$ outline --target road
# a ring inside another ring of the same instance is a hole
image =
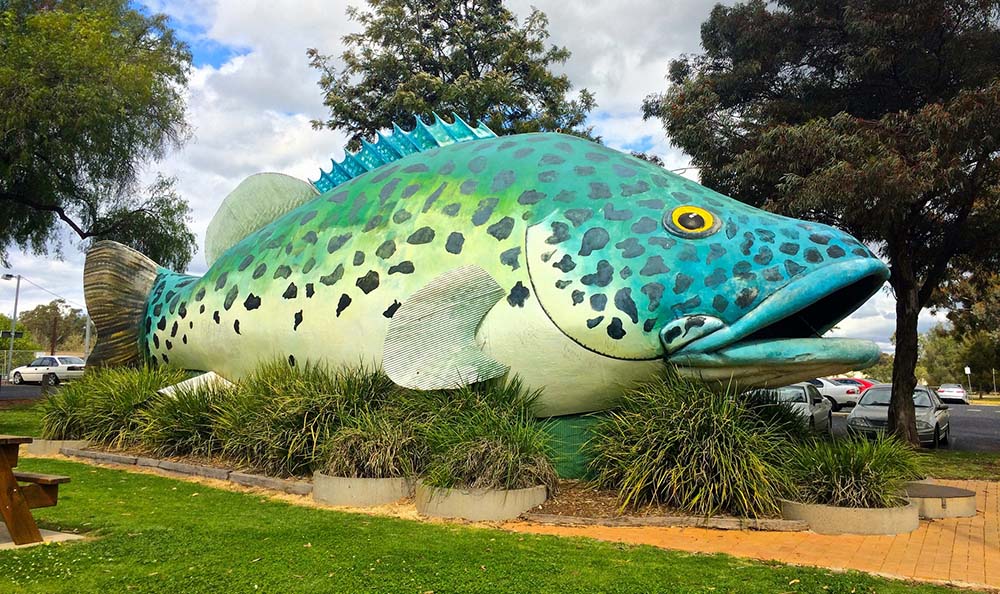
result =
[[[0,402],[12,400],[27,400],[36,399],[41,397],[41,386],[25,384],[17,385],[12,385],[5,382],[0,387]]]
[[[952,424],[950,441],[952,449],[961,451],[1000,452],[1000,405],[976,405],[974,400],[971,405],[949,404]],[[846,424],[847,412],[834,413],[834,435],[846,435]]]

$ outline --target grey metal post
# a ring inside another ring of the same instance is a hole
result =
[[[17,314],[19,294],[19,288],[21,279],[21,275],[19,273],[16,277],[16,286],[14,307],[13,314],[11,321],[11,334],[8,354],[8,358],[6,365],[5,375],[9,381],[9,375],[12,368],[12,358],[13,354],[16,328]]]
[[[90,346],[91,342],[91,321],[88,314],[86,319],[85,326],[84,358],[86,359],[89,355],[91,350]]]

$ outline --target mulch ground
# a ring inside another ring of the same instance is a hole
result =
[[[683,514],[665,506],[651,505],[622,510],[615,491],[598,489],[582,481],[564,480],[559,483],[558,493],[549,499],[539,508],[532,510],[533,513],[567,516],[601,518],[627,516],[678,516]]]

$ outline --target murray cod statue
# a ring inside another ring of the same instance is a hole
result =
[[[864,340],[819,338],[881,288],[888,270],[862,243],[833,228],[760,211],[639,159],[577,137],[550,132],[499,137],[483,126],[473,128],[457,117],[450,124],[435,116],[431,126],[418,119],[412,132],[398,128],[334,165],[313,184],[271,172],[248,177],[225,199],[206,233],[207,273],[200,278],[172,272],[119,243],[97,242],[87,254],[84,282],[88,307],[100,337],[89,363],[99,365],[129,364],[146,359],[238,379],[263,361],[280,358],[292,365],[378,363],[397,384],[418,389],[449,388],[514,372],[532,387],[544,388],[537,412],[550,416],[601,410],[622,387],[662,372],[664,359],[689,376],[754,385],[776,385],[874,364],[878,347]]]

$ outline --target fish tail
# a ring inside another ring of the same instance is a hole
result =
[[[87,361],[88,366],[123,366],[140,364],[143,360],[143,352],[140,341],[141,337],[142,319],[146,309],[147,298],[161,269],[157,264],[137,251],[114,241],[98,241],[87,251],[84,272],[84,291],[88,312],[97,329],[97,342]]]

